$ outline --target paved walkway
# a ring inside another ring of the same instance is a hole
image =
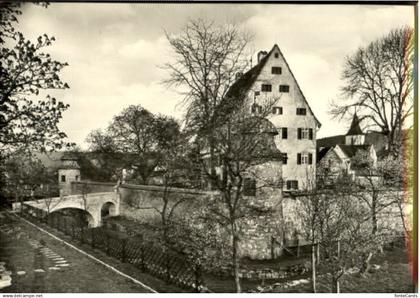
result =
[[[34,228],[6,212],[0,212],[0,263],[5,269],[0,275],[5,280],[10,273],[11,285],[0,290],[4,293],[111,293],[151,293],[149,290],[120,275],[63,244],[49,236],[38,231]]]

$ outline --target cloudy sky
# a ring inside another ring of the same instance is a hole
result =
[[[349,122],[332,120],[328,114],[328,103],[339,95],[340,79],[344,58],[358,48],[385,34],[394,27],[406,25],[414,26],[414,8],[409,6],[309,5],[222,4],[161,4],[61,3],[52,3],[47,9],[30,4],[26,6],[20,20],[19,28],[29,39],[45,33],[55,36],[57,41],[49,50],[53,57],[71,64],[63,71],[62,78],[70,85],[70,89],[53,93],[57,98],[70,105],[60,125],[72,141],[86,147],[84,143],[86,137],[93,129],[106,127],[112,117],[130,104],[138,104],[155,113],[163,113],[181,119],[183,113],[182,98],[176,90],[169,90],[160,82],[167,77],[167,73],[159,67],[173,57],[164,35],[164,30],[177,34],[190,18],[203,17],[222,23],[233,22],[255,35],[251,47],[255,54],[260,50],[270,50],[275,43],[279,45],[311,107],[322,124],[318,137],[327,136],[346,132]]]

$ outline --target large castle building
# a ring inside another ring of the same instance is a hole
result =
[[[263,115],[276,127],[278,134],[275,139],[276,146],[283,154],[282,178],[284,191],[292,191],[309,189],[315,187],[316,167],[316,138],[317,132],[321,125],[312,110],[278,45],[274,45],[270,52],[260,51],[258,55],[258,63],[247,72],[240,76],[231,88],[230,95],[239,94],[246,94],[250,112],[256,115],[261,114],[269,102],[271,110]]]

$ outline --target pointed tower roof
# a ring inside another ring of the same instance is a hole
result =
[[[353,119],[351,123],[350,128],[346,135],[360,135],[364,133],[360,127],[360,121],[356,113],[355,113],[353,117]]]

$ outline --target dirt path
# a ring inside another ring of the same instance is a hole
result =
[[[117,293],[150,293],[150,291],[128,279],[114,272],[100,264],[70,248],[59,241],[42,233],[15,217],[5,212],[0,212],[0,262],[4,262],[4,267],[11,273],[12,285],[0,290],[4,293],[20,293],[24,292],[37,293]]]

